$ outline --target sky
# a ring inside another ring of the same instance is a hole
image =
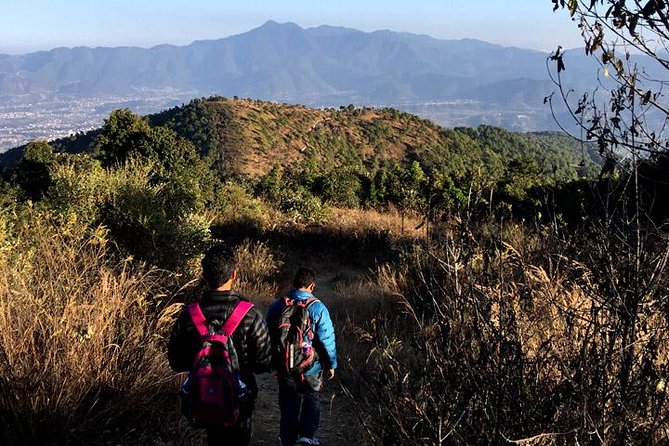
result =
[[[163,43],[186,45],[195,40],[217,39],[248,31],[270,20],[296,23],[305,28],[323,25],[343,26],[369,31],[382,29],[428,35],[442,39],[476,38],[497,44],[550,51],[559,45],[570,48],[583,46],[578,29],[565,11],[552,12],[551,0],[260,0],[0,0],[0,53],[17,54],[60,47],[89,46],[130,46],[149,47]]]

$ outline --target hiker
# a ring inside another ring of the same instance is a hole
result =
[[[238,275],[231,252],[222,244],[213,247],[207,251],[202,261],[202,274],[209,288],[197,303],[192,304],[178,316],[172,332],[168,349],[168,359],[173,370],[177,372],[191,372],[182,390],[182,408],[196,425],[207,429],[208,446],[233,445],[249,445],[252,433],[252,414],[258,389],[254,374],[270,371],[271,355],[269,334],[261,312],[246,299],[232,289]],[[226,336],[226,330],[232,331],[231,336]]]
[[[272,363],[277,372],[279,387],[280,425],[280,440],[282,446],[303,445],[319,445],[316,435],[320,420],[320,395],[324,378],[330,380],[334,378],[337,365],[334,327],[326,306],[313,295],[316,284],[316,274],[311,268],[299,268],[293,282],[293,288],[285,298],[279,299],[270,306],[267,315],[267,320],[272,341]]]

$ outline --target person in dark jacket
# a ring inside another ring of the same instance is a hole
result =
[[[230,429],[207,429],[208,444],[212,446],[229,445],[249,445],[252,433],[252,414],[258,389],[254,374],[270,371],[271,357],[271,346],[267,327],[261,312],[253,307],[244,317],[232,336],[232,342],[238,358],[240,377],[249,389],[250,396],[240,409],[240,422],[238,426]],[[219,334],[222,326],[231,314],[239,301],[246,299],[232,289],[237,276],[233,254],[222,244],[213,247],[206,253],[202,261],[203,276],[210,289],[202,297],[199,303],[209,329]],[[168,345],[168,359],[173,370],[177,372],[191,371],[197,354],[201,348],[200,337],[187,310],[184,310],[176,320]]]
[[[308,306],[314,334],[313,345],[318,354],[318,358],[310,368],[304,372],[303,377],[287,376],[278,375],[279,386],[280,426],[280,438],[282,446],[303,445],[318,445],[319,441],[316,434],[320,421],[320,394],[324,378],[333,380],[337,366],[337,359],[334,327],[327,308],[320,300],[316,300]],[[316,285],[316,274],[311,268],[299,268],[293,283],[294,289],[289,292],[287,298],[295,300],[305,300],[314,298],[313,292]],[[272,342],[278,342],[278,326],[285,303],[284,299],[278,299],[270,307],[267,314],[267,321]],[[284,358],[274,358],[275,364]]]

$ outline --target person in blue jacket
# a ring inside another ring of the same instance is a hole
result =
[[[316,300],[308,306],[314,334],[313,346],[318,354],[318,358],[309,369],[304,372],[303,377],[286,376],[278,372],[280,417],[280,438],[282,446],[305,445],[319,445],[316,435],[320,420],[320,394],[324,378],[330,380],[334,378],[337,361],[334,326],[327,308],[320,300]],[[305,300],[314,298],[313,292],[316,286],[316,274],[311,268],[298,268],[293,283],[293,288],[286,297],[293,300]],[[272,342],[277,342],[279,320],[285,305],[284,299],[279,299],[270,306],[266,317]],[[280,361],[281,357],[273,360]]]

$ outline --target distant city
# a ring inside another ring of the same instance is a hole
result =
[[[101,96],[80,98],[69,96],[39,96],[17,98],[0,102],[0,153],[34,140],[50,140],[69,136],[78,132],[82,132],[101,127],[111,111],[118,108],[128,108],[139,114],[149,114],[188,102],[192,97],[192,92],[179,95],[154,92],[153,95],[141,98],[128,96]]]

